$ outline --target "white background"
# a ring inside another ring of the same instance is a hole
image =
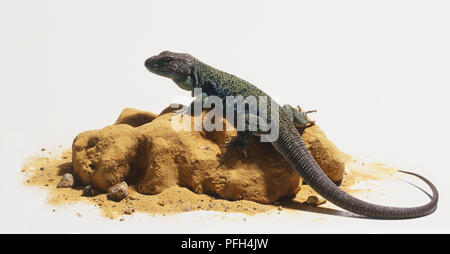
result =
[[[286,232],[449,232],[449,122],[448,116],[450,75],[450,7],[447,1],[171,1],[31,1],[2,1],[0,5],[0,87],[0,117],[1,195],[0,222],[0,232]],[[80,219],[69,208],[59,213],[51,213],[51,208],[45,202],[45,195],[20,186],[19,172],[24,159],[41,148],[62,145],[69,148],[76,133],[112,124],[124,107],[133,107],[158,113],[178,96],[189,96],[169,80],[151,74],[144,67],[145,59],[164,50],[189,53],[206,63],[250,81],[283,103],[299,104],[306,109],[318,109],[314,117],[330,139],[345,153],[421,173],[433,181],[441,192],[439,208],[433,215],[415,220],[397,221],[375,221],[333,217],[324,222],[295,221],[295,217],[251,217],[247,222],[193,213],[161,218],[139,215],[124,222],[112,221],[96,216]]]

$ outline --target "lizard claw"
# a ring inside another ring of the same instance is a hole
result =
[[[186,115],[188,111],[188,107],[185,106],[175,112],[176,115],[182,115],[180,116]]]
[[[247,160],[248,157],[245,148],[240,147],[236,147],[236,146],[235,142],[233,145],[232,141],[230,142],[225,142],[223,145],[221,144],[218,145],[223,148],[228,148],[232,150],[240,150],[242,151],[244,156]],[[225,156],[225,154],[230,150],[226,150],[223,154],[222,152],[221,158],[222,160]]]
[[[306,111],[305,114],[313,113],[317,113],[317,110],[309,110],[311,111]]]

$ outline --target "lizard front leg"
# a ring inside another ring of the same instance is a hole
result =
[[[252,137],[253,136],[258,132],[254,130],[251,130],[250,123],[250,113],[245,113],[244,122],[244,130],[238,130],[237,132],[237,136],[233,138],[230,142],[225,143],[222,147],[228,148],[227,151],[234,150],[241,150],[246,158],[247,158],[246,148]],[[253,119],[257,119],[256,115]],[[239,128],[239,125],[236,127]]]
[[[220,145],[223,147],[228,148],[228,150],[226,151],[233,150],[241,150],[244,154],[244,155],[247,159],[247,154],[245,149],[250,141],[253,135],[252,132],[248,131],[238,131],[237,134],[238,135],[229,142],[226,142],[225,145]]]
[[[193,116],[197,116],[201,114],[203,109],[203,106],[202,106],[205,102],[206,99],[207,101],[208,96],[206,93],[202,93],[201,96],[195,97],[195,99],[186,107],[184,107],[176,112],[176,113],[180,114],[184,114]],[[199,109],[200,110],[195,110],[195,109]]]

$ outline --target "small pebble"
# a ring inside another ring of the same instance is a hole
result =
[[[159,200],[158,205],[163,206],[165,205],[165,202],[164,201],[160,201]]]
[[[41,148],[41,151],[46,151],[46,148]]]
[[[97,193],[96,189],[94,189],[91,185],[87,185],[83,190],[82,196],[91,197],[96,195]]]
[[[210,202],[212,203],[209,203],[209,207],[212,208],[214,207],[214,203]]]
[[[63,176],[57,185],[57,188],[68,188],[73,186],[74,184],[74,179],[72,174],[68,173],[67,173],[63,175]]]
[[[124,221],[125,219],[124,218],[120,218],[120,221]]]
[[[314,205],[320,205],[326,202],[327,201],[323,198],[318,196],[312,195],[310,196],[309,196],[306,202],[309,204]]]
[[[45,168],[44,167],[40,167],[40,169],[42,172]]]
[[[278,207],[279,212],[280,211],[282,210],[282,206],[280,204]]]
[[[127,209],[123,212],[128,215],[132,214],[134,211],[134,209],[130,208]]]
[[[120,201],[126,197],[128,196],[128,186],[126,182],[122,182],[113,186],[108,189],[107,198],[113,201],[117,201],[116,202]]]

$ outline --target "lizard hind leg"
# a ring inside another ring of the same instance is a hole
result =
[[[282,108],[286,113],[295,126],[304,130],[305,129],[314,125],[315,121],[308,120],[307,115],[311,113],[315,113],[318,111],[316,110],[304,111],[298,106],[295,108],[288,104],[285,104]]]

